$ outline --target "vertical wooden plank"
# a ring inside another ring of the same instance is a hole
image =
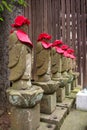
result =
[[[85,0],[81,0],[81,8],[82,22],[82,43],[83,51],[82,49],[83,53],[83,65],[82,63],[83,69],[83,87],[86,87],[87,85],[87,76],[86,78],[87,75],[86,62],[87,64],[86,59],[86,52],[87,54],[86,49],[86,22],[85,9]]]
[[[83,85],[83,78],[82,80],[83,74],[82,70],[82,66],[81,62],[82,64],[81,50],[81,32],[80,27],[81,29],[80,22],[80,0],[76,0],[76,6],[77,20],[77,48],[78,46],[77,50],[78,48],[77,53],[77,62],[78,68],[77,68],[80,73],[79,83]]]
[[[55,0],[55,12],[56,10],[55,15],[56,22],[55,27],[56,35],[56,39],[60,39],[60,0]]]
[[[41,28],[41,32],[45,31],[44,30],[43,28],[44,24],[43,25],[44,21],[44,1],[42,0],[40,0],[40,5],[39,16]]]
[[[52,34],[52,11],[51,4],[51,0],[47,0],[47,22],[48,32],[51,36]]]
[[[35,26],[36,39],[36,41],[38,36],[41,32],[41,29],[40,18],[41,20],[40,15],[40,11],[41,13],[40,8],[40,0],[37,0],[36,3],[36,8],[35,13],[36,11],[36,17],[35,15],[36,19],[36,28]]]
[[[65,31],[66,33],[65,22],[65,0],[61,0],[61,14],[62,26],[62,38],[63,42],[66,42],[65,33],[66,35]]]
[[[71,19],[72,23],[71,27],[72,35],[72,45],[71,45],[74,49],[76,53],[76,46],[75,48],[76,44],[76,19],[75,15],[76,17],[75,6],[75,0],[71,0],[71,15],[72,15]]]
[[[36,38],[35,40],[36,36],[35,30],[36,26],[36,0],[32,0],[34,1],[31,0],[31,5],[32,15],[32,32],[33,46],[33,54],[32,61],[33,59],[32,63],[33,61],[32,70],[32,80],[36,79],[35,78],[36,66],[36,59],[35,52],[36,54],[35,50],[36,50],[35,42]]]
[[[70,0],[66,0],[66,42],[70,47]]]
[[[44,15],[43,16],[44,20],[43,18],[44,22],[43,27],[43,31],[47,33],[48,32],[47,23],[47,0],[43,0],[44,2]]]
[[[51,6],[52,4],[52,30],[53,42],[56,38],[55,25],[55,1],[54,0],[50,1],[52,2]]]
[[[31,0],[29,0],[28,3],[28,17],[30,21],[29,30],[29,34],[31,41],[32,39],[32,20],[31,7]]]

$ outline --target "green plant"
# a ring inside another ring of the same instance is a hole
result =
[[[3,13],[5,9],[9,11],[10,12],[12,12],[12,9],[15,3],[17,3],[22,6],[26,6],[27,5],[25,0],[10,0],[8,4],[8,2],[5,1],[7,0],[1,0],[0,5],[0,21],[3,21],[2,13]]]

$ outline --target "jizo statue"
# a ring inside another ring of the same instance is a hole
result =
[[[38,37],[37,41],[36,50],[36,66],[37,72],[36,70],[37,81],[42,82],[48,81],[51,80],[51,58],[50,53],[51,43],[50,45],[49,41],[51,38],[51,36],[49,34],[45,33],[41,33]]]
[[[32,44],[28,35],[28,26],[30,23],[30,21],[26,18],[23,16],[17,16],[14,21],[14,24],[12,24],[13,30],[12,32],[11,30],[11,33],[9,37],[9,62],[8,66],[10,70],[10,72],[9,79],[11,83],[13,88],[16,89],[27,89],[31,87],[31,50],[33,45]]]

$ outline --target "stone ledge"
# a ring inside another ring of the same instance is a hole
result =
[[[61,126],[63,122],[65,117],[66,117],[67,113],[67,110],[69,109],[62,107],[56,107],[55,111],[51,114],[50,115],[44,114],[41,113],[40,117],[41,121],[48,123],[55,124],[57,129],[58,130],[59,127],[60,129],[60,125]]]
[[[54,124],[44,122],[40,122],[40,125],[38,129],[36,130],[56,130],[56,125]]]
[[[69,98],[65,98],[64,101],[59,103],[59,101],[56,106],[61,107],[67,108],[67,112],[69,113],[75,101],[74,99]]]
[[[71,92],[69,95],[66,95],[66,98],[75,99],[76,97],[76,93]]]

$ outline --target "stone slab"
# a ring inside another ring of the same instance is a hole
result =
[[[65,94],[68,95],[71,93],[71,84],[69,82],[65,87]]]
[[[38,129],[36,130],[56,130],[56,125],[54,124],[44,122],[40,122],[40,125]]]
[[[66,98],[75,99],[76,99],[76,93],[71,92],[69,95],[66,95]]]
[[[11,126],[11,130],[29,130],[27,129],[32,130],[36,130],[40,125],[40,106],[38,103],[36,106],[30,109],[31,108],[23,109],[25,108],[20,108],[12,107],[10,112],[11,114],[10,113]]]
[[[71,109],[74,104],[75,100],[70,98],[65,98],[63,102],[55,104],[57,105],[55,106],[67,108],[69,110],[67,112],[69,113]]]
[[[78,93],[82,88],[83,87],[79,85],[75,88],[74,89],[73,91],[72,89],[72,93]]]
[[[41,121],[54,124],[58,127],[56,128],[61,128],[59,127],[61,126],[63,122],[65,117],[66,117],[67,113],[67,108],[61,107],[56,107],[56,109],[53,113],[48,115],[46,114],[41,114],[40,117]],[[57,130],[58,130],[59,129],[57,129]]]
[[[65,87],[61,88],[58,88],[57,92],[56,90],[57,102],[62,102],[65,98]]]
[[[40,111],[41,113],[50,114],[55,110],[56,106],[56,92],[52,94],[47,95],[45,94],[44,94],[40,103]]]

